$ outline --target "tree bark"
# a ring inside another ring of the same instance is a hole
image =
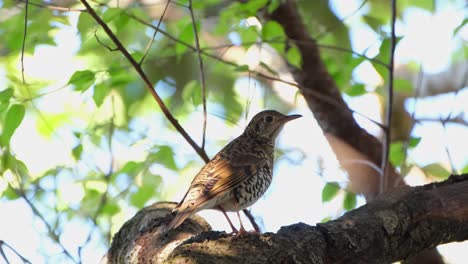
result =
[[[468,240],[468,174],[458,176],[451,176],[447,181],[416,187],[403,187],[379,196],[371,202],[345,214],[339,219],[315,226],[311,226],[301,223],[281,228],[277,233],[254,234],[250,233],[240,236],[232,236],[222,232],[209,231],[209,226],[198,216],[193,217],[174,230],[164,233],[164,228],[172,218],[170,211],[175,203],[158,203],[141,210],[135,217],[128,221],[114,237],[111,248],[101,263],[389,263],[410,258],[422,250],[433,248],[441,243]]]

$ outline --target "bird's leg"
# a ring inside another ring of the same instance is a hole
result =
[[[222,206],[218,205],[217,207],[223,214],[226,218],[232,230],[232,234],[235,234],[239,232],[235,227],[228,216],[226,212]]]
[[[236,211],[238,218],[239,218],[240,226],[239,233],[238,231],[237,235],[241,235],[247,233],[247,232],[243,226],[243,224],[240,216],[239,211]]]
[[[244,209],[243,211],[246,216],[249,220],[251,224],[257,233],[261,233],[260,227],[258,225],[255,221],[254,217],[253,216],[248,209]]]

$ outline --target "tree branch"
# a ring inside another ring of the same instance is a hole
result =
[[[422,250],[432,248],[440,244],[468,240],[468,174],[459,176],[451,176],[447,181],[416,187],[403,187],[379,196],[370,203],[347,213],[336,220],[314,226],[310,226],[301,223],[281,228],[278,233],[254,234],[247,234],[243,236],[229,236],[224,233],[210,231],[205,222],[196,216],[185,223],[181,227],[166,234],[161,232],[171,219],[170,211],[173,205],[165,203],[154,204],[142,210],[132,219],[128,221],[116,235],[106,259],[110,263],[117,263],[130,255],[129,263],[191,263],[388,263],[409,258]],[[157,215],[154,208],[159,208]]]
[[[80,0],[86,8],[86,9],[96,22],[100,25],[117,47],[117,48],[124,56],[130,63],[141,77],[146,87],[158,104],[160,108],[168,120],[192,147],[197,153],[205,162],[210,161],[205,151],[203,151],[178,122],[171,113],[154,88],[152,83],[146,75],[141,67],[131,55],[116,36],[107,25],[96,13],[86,0]]]

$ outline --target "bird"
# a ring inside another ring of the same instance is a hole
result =
[[[274,110],[265,110],[256,114],[248,124],[243,133],[225,146],[196,174],[183,198],[172,211],[173,219],[166,227],[166,231],[174,229],[181,225],[188,217],[204,209],[216,209],[221,211],[227,219],[232,229],[234,234],[241,234],[246,232],[239,215],[239,211],[247,208],[254,204],[266,191],[271,184],[274,154],[275,141],[284,124],[302,116],[297,114],[291,115],[285,115]],[[237,230],[228,217],[226,211],[237,212],[241,229]]]

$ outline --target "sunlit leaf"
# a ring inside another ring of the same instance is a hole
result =
[[[104,22],[107,23],[113,20],[122,14],[122,9],[120,8],[109,8],[103,13],[102,17],[101,17]]]
[[[263,25],[262,32],[262,37],[263,41],[268,43],[273,47],[279,52],[282,53],[284,52],[285,44],[286,39],[284,30],[280,24],[274,21],[269,21]]]
[[[178,38],[180,42],[176,42],[175,48],[176,54],[180,54],[184,53],[187,49],[188,48],[185,44],[192,45],[194,44],[195,37],[192,23],[188,23],[182,30],[179,35]],[[196,23],[197,31],[199,31],[200,27],[200,23],[198,22]]]
[[[405,151],[404,146],[402,142],[395,142],[390,144],[389,157],[390,162],[395,166],[399,166],[404,162],[405,158]]]
[[[468,18],[465,18],[462,23],[458,26],[457,26],[453,32],[453,35],[459,34],[457,33],[460,32],[461,29],[465,27],[465,26],[468,22]]]
[[[163,146],[158,146],[158,151],[149,155],[149,159],[153,161],[157,162],[172,170],[177,170],[177,166],[174,159],[174,155],[175,155],[171,147],[166,145],[161,145]]]
[[[109,90],[109,85],[107,85],[104,83],[100,83],[96,85],[95,86],[94,88],[93,99],[97,107],[101,106],[104,101],[105,97],[109,94],[110,88]]]
[[[256,27],[255,26],[251,26],[249,27],[244,27],[238,30],[238,32],[241,38],[243,44],[251,44],[256,43],[258,36],[259,38],[259,33]]]
[[[270,14],[276,10],[280,5],[281,4],[281,0],[271,0],[268,6],[267,11]]]
[[[331,201],[338,193],[340,189],[340,186],[335,182],[328,182],[326,184],[322,190],[322,201],[325,202]]]
[[[248,72],[250,70],[248,65],[243,64],[245,65],[240,65],[235,68],[235,71],[238,72]]]
[[[6,102],[10,100],[10,99],[13,95],[13,89],[9,88],[6,89],[1,91],[0,92],[0,102]]]
[[[450,172],[444,167],[441,164],[437,163],[432,163],[421,168],[424,172],[436,178],[443,180],[447,179],[450,175]]]
[[[25,113],[25,109],[23,105],[19,104],[13,104],[8,110],[6,114],[5,121],[1,137],[2,143],[4,146],[9,144],[11,137],[15,131],[21,123],[24,117]]]
[[[298,68],[301,68],[302,64],[302,57],[300,52],[298,48],[294,46],[290,48],[289,48],[286,54],[286,56],[288,63]]]
[[[366,93],[365,85],[363,84],[357,83],[359,84],[354,84],[347,89],[344,90],[345,93],[350,96],[360,96]]]
[[[105,205],[103,206],[101,214],[106,215],[112,216],[120,212],[120,208],[117,203],[116,203],[112,201],[107,201]]]
[[[409,141],[409,144],[408,144],[410,148],[414,148],[415,147],[420,143],[421,139],[421,137],[411,137]]]
[[[154,187],[150,186],[140,186],[137,191],[130,195],[130,203],[136,207],[138,208],[142,208],[146,203],[146,202],[154,196],[155,191]]]
[[[406,92],[411,92],[413,91],[413,87],[412,83],[408,80],[406,79],[398,78],[394,80],[394,82],[393,87],[395,91]]]
[[[356,198],[356,194],[353,193],[348,191],[349,192],[346,192],[343,203],[343,208],[348,211],[354,209],[356,206],[357,202]]]
[[[199,106],[202,102],[202,96],[201,89],[202,89],[200,84],[197,80],[193,80],[189,82],[188,82],[183,89],[183,95],[184,100],[192,102],[194,106]]]
[[[75,86],[75,90],[84,92],[85,91],[94,83],[95,78],[95,74],[94,72],[87,70],[83,70],[85,71],[77,71],[73,74],[68,83],[69,84],[71,84]]]
[[[81,157],[81,153],[82,155],[83,148],[82,144],[80,144],[76,146],[72,149],[72,154],[75,159],[75,160],[79,160]]]

